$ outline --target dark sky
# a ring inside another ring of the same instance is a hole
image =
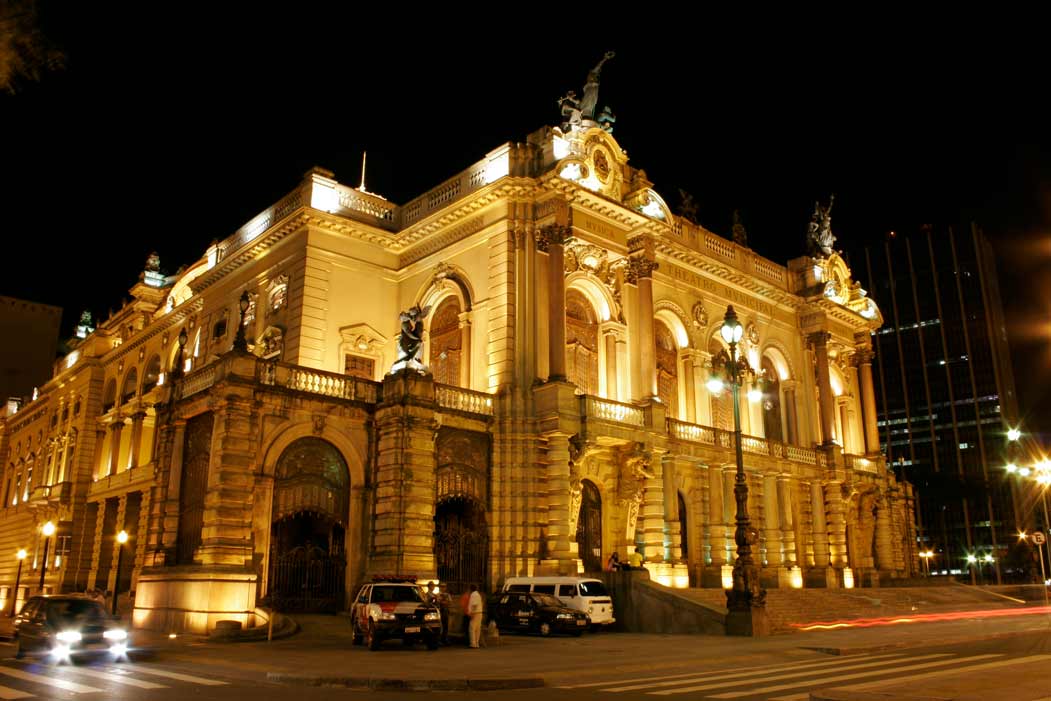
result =
[[[215,3],[162,13],[151,4],[127,5],[122,14],[87,3],[42,2],[42,28],[67,54],[66,68],[0,100],[4,213],[0,233],[19,254],[5,261],[0,293],[64,306],[66,331],[85,306],[103,316],[124,297],[151,250],[158,250],[166,273],[199,257],[211,240],[225,237],[292,188],[312,164],[328,167],[342,182],[357,184],[362,149],[369,150],[368,188],[403,203],[479,159],[490,149],[558,120],[557,98],[571,88],[581,92],[585,74],[606,49],[618,52],[603,72],[600,99],[617,113],[615,136],[674,208],[681,187],[697,198],[701,223],[726,236],[733,208],[741,209],[753,249],[781,263],[800,254],[813,201],[836,193],[833,228],[843,248],[928,224],[980,222],[1000,252],[1005,302],[1022,399],[1037,424],[1051,426],[1044,389],[1051,381],[1051,139],[1043,100],[1048,66],[1039,42],[1026,40],[1026,27],[1044,26],[1038,18],[979,19],[969,28],[894,16],[853,18],[840,28],[827,19],[794,15],[734,18],[658,17],[657,10],[618,16],[619,32],[609,33],[566,7],[535,7],[517,20],[500,19],[496,6],[473,16],[475,25],[457,31],[442,25],[440,16],[367,14],[358,3],[346,15],[295,2],[278,13],[260,14],[256,6]]]

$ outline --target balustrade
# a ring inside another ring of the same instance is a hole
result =
[[[274,362],[266,363],[261,362],[257,366],[257,381],[264,385],[282,387],[293,390],[333,398],[370,403],[376,403],[378,396],[378,383],[360,378]]]
[[[582,405],[582,413],[587,419],[617,422],[640,427],[645,425],[644,415],[641,408],[633,405],[600,398],[590,395],[583,395],[581,399]]]
[[[446,409],[490,416],[494,415],[492,396],[486,393],[448,385],[435,384],[435,397],[439,406]]]

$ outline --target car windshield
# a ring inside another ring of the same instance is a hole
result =
[[[563,607],[564,605],[559,599],[551,595],[545,594],[534,594],[533,598],[539,605],[547,607]]]
[[[596,581],[592,581],[588,582],[580,582],[579,586],[582,596],[606,596],[608,593],[602,582]]]
[[[372,603],[393,602],[422,602],[423,600],[420,591],[417,587],[409,586],[375,585],[372,590]]]
[[[105,613],[101,606],[96,602],[88,600],[60,600],[47,602],[47,608],[46,615],[48,623],[55,626],[79,628],[88,625],[99,625],[103,623],[106,617]]]

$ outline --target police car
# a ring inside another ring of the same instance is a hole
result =
[[[366,643],[370,650],[378,650],[385,640],[400,639],[407,644],[423,641],[431,651],[438,648],[441,635],[441,618],[439,608],[431,602],[421,587],[411,580],[390,577],[375,579],[361,588],[352,606],[351,615],[353,630],[353,644],[358,645]]]

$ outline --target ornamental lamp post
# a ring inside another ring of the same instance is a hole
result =
[[[735,541],[737,548],[737,557],[733,566],[733,586],[727,592],[727,606],[726,631],[728,635],[762,636],[769,633],[769,623],[765,606],[766,591],[760,586],[758,570],[752,555],[752,545],[758,542],[758,533],[751,525],[747,509],[748,489],[743,460],[739,394],[743,359],[738,357],[738,345],[743,335],[743,328],[732,305],[727,307],[720,335],[730,348],[728,368],[733,404],[736,469],[734,492],[736,504],[736,518]]]
[[[45,540],[41,570],[39,585],[39,590],[42,595],[44,592],[44,586],[48,560],[48,555],[51,536],[55,533],[55,527],[52,521],[47,521],[42,528],[42,532],[45,537]]]
[[[23,563],[27,556],[27,552],[23,547],[17,551],[16,556],[18,561],[18,565],[14,587],[12,595],[12,605],[9,617],[14,617],[17,604],[20,581]]]
[[[124,530],[122,530],[115,536],[118,543],[118,553],[112,605],[111,614],[116,617],[117,611],[117,605],[119,592],[122,558],[124,545],[128,540],[128,533]]]
[[[247,353],[248,349],[245,331],[245,316],[250,305],[250,299],[247,290],[244,290],[239,300],[239,304],[240,316],[237,331],[234,340],[232,350],[243,353]]]

